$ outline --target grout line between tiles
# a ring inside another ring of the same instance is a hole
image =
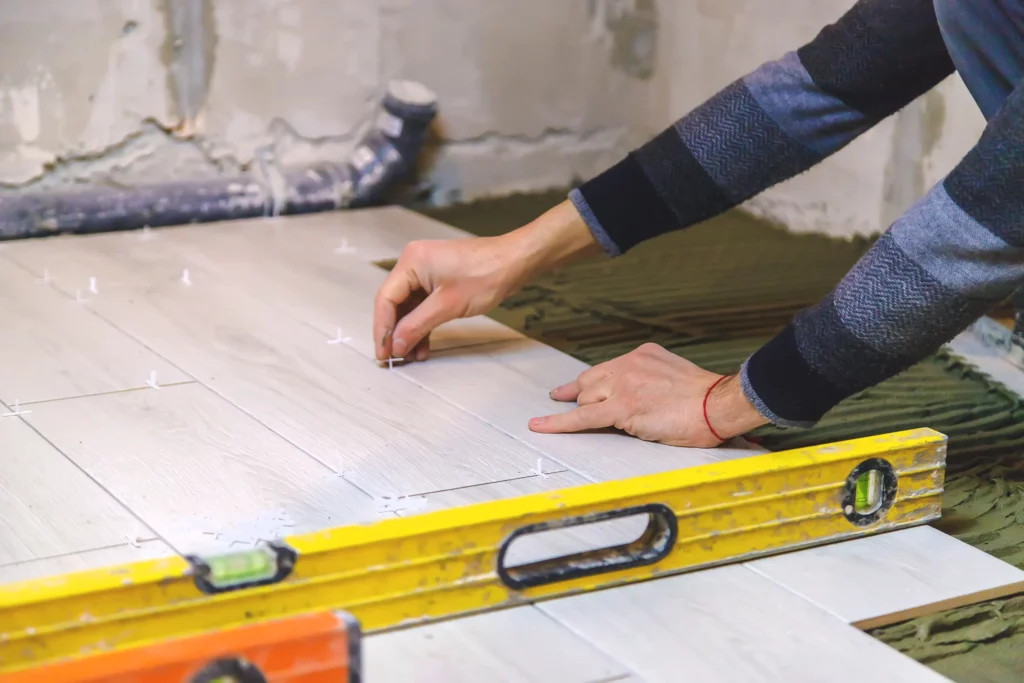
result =
[[[556,616],[544,608],[547,601],[542,602],[534,602],[529,605],[549,619],[598,651],[613,661],[620,665],[627,674],[625,677],[627,681],[630,676],[635,676],[642,680],[642,677],[629,666],[617,658],[613,656],[601,647],[594,641],[578,630],[573,626],[563,621]],[[622,680],[622,677],[616,679],[614,678],[609,680]],[[562,599],[568,599],[574,596],[570,596]]]
[[[444,489],[435,490],[424,492],[407,494],[410,496],[429,496],[452,492],[517,481],[540,478],[540,475],[532,474],[522,476],[474,484],[470,484]],[[576,472],[566,469],[560,470],[544,471],[545,475],[549,474],[553,475],[566,474],[577,474]]]
[[[482,423],[504,434],[544,457],[556,463],[567,471],[572,472],[591,482],[597,482],[598,480],[575,470],[570,466],[525,440],[490,422],[474,412],[463,407],[429,387],[419,383],[404,373],[401,368],[397,368],[397,373],[411,383],[434,395],[459,410],[473,417]]]
[[[284,440],[292,446],[332,472],[337,473],[335,469],[322,460],[293,442],[284,435],[275,430],[249,411],[195,376],[173,361],[149,346],[145,342],[102,315],[103,314],[90,307],[89,312],[119,332],[169,364],[187,376],[192,378],[192,382],[199,384]],[[322,333],[320,329],[304,320],[295,317],[292,312],[272,301],[265,301],[264,304],[307,328]],[[250,296],[247,291],[216,270],[209,273],[220,283],[245,296]],[[475,415],[464,410],[446,398],[440,397],[444,401],[458,410],[495,429],[502,433],[508,434]],[[528,447],[556,463],[564,469],[559,471],[569,471],[570,469],[556,459],[509,434],[517,442],[523,443]],[[374,495],[342,474],[342,478],[373,500]],[[183,261],[195,265],[187,256],[179,251],[178,254]],[[21,264],[15,264],[29,275],[33,275],[32,271]],[[67,291],[57,285],[53,285],[54,289],[70,297]],[[353,349],[348,349],[359,358],[365,360],[366,356]],[[416,386],[420,386],[408,377],[400,374],[404,381],[407,381]],[[484,485],[497,482],[487,481],[477,485]],[[494,342],[481,342],[480,344],[492,343]],[[412,495],[428,495],[426,494],[408,494]]]
[[[772,583],[778,586],[787,592],[816,607],[846,624],[849,625],[849,621],[845,619],[840,615],[829,609],[825,606],[798,592],[789,586],[780,582],[771,576],[763,572],[748,562],[744,562],[739,565],[766,579]]]
[[[141,391],[149,391],[152,389],[146,385],[141,387],[130,387],[121,389],[69,396],[64,396],[20,402],[20,406],[38,405],[78,399],[99,397]],[[199,383],[194,378],[189,380],[177,381],[159,385],[161,389],[167,387],[172,387]]]
[[[196,377],[181,366],[149,346],[142,340],[122,328],[114,322],[110,320],[94,309],[88,308],[89,313],[105,323],[122,335],[128,338],[185,375],[193,379],[188,382],[169,383],[160,387],[194,383],[203,387],[273,433],[280,438],[333,473],[338,473],[333,468],[260,420],[250,412],[219,392],[214,388]],[[53,285],[54,289],[70,298],[69,293],[57,285]],[[32,271],[15,261],[15,265],[32,276]],[[372,499],[372,495],[356,485],[358,490]],[[216,273],[213,275],[223,282],[223,276]]]
[[[131,335],[90,307],[85,307],[85,309],[99,320],[122,335],[127,337],[157,357],[162,359],[172,367],[179,372],[195,381],[198,381],[191,373],[187,372],[172,361],[160,354],[140,340]],[[28,268],[15,259],[9,258],[7,259],[30,276],[35,277],[34,273]],[[73,300],[72,295],[58,284],[55,283],[50,285],[54,291],[61,293],[70,300]]]
[[[127,331],[95,309],[89,308],[89,312],[123,335],[127,337],[187,376],[192,378],[192,382],[179,382],[167,385],[196,383],[208,390],[240,411],[248,417],[264,427],[330,471],[336,473],[335,469],[319,458],[292,441],[256,416],[244,407],[238,404],[205,382],[198,379],[186,369],[149,346],[142,340]],[[505,435],[563,469],[553,470],[551,474],[570,472],[589,482],[602,481],[574,469],[542,449],[494,424],[473,412],[462,407],[453,401],[427,386],[420,384],[399,369],[398,373],[403,379],[437,397],[462,413],[470,416],[479,422]],[[295,316],[292,312],[276,303],[271,301],[265,304],[309,329],[324,333],[319,327]],[[459,487],[409,495],[430,495],[460,488],[467,488],[531,477],[535,474],[496,481],[490,481]],[[221,283],[244,295],[249,296],[247,292],[220,272],[210,271],[211,275]],[[345,477],[343,472],[341,478],[371,499],[375,498],[374,494]],[[467,344],[460,348],[506,343],[510,340],[500,340]],[[532,378],[513,367],[509,368],[523,376],[532,384],[536,385]],[[53,288],[70,298],[67,291],[54,283]],[[366,356],[353,349],[347,349],[361,359],[366,361]],[[32,276],[32,271],[16,261],[16,265]],[[178,251],[183,262],[192,263],[185,254]],[[174,549],[173,544],[167,544]]]
[[[594,479],[587,476],[562,463],[552,456],[526,441],[509,433],[500,427],[489,422],[480,416],[439,394],[428,387],[417,382],[405,374],[401,367],[396,370],[406,379],[446,401],[458,409],[471,415],[481,421],[534,449],[550,459],[557,462],[570,471],[591,481],[596,482],[605,480]],[[503,367],[521,376],[540,391],[545,391],[543,387],[531,376],[513,366],[502,363]],[[470,346],[496,345],[500,347],[516,340],[495,340],[497,341],[484,342],[453,348],[466,348]],[[714,455],[713,449],[700,449],[720,462],[725,462],[720,458]],[[524,336],[524,339],[535,341],[539,344],[553,348],[536,340]],[[501,363],[500,359],[496,361],[497,363]]]
[[[564,469],[560,471],[570,471],[590,481],[599,481],[574,470],[551,455],[530,443],[509,433],[472,412],[465,409],[446,397],[417,382],[403,372],[399,369],[398,375],[404,380],[427,391],[453,407],[457,410],[470,416],[482,423],[508,436],[517,442],[522,444],[546,458],[553,461]],[[297,316],[292,310],[279,304],[275,301],[263,301],[264,304],[271,308],[288,317],[299,324],[322,335],[331,333],[331,331],[325,331],[318,326],[301,317]],[[236,291],[248,296],[248,292],[243,288],[239,286],[221,272],[211,271],[211,274],[218,279],[221,284],[225,284]],[[501,340],[499,341],[488,341],[476,342],[463,345],[456,348],[463,348],[483,346],[490,344],[495,344],[506,343],[510,340]],[[177,250],[172,244],[171,246],[184,260],[188,260],[187,254]],[[348,349],[362,359],[366,359],[366,356],[352,348]],[[514,368],[509,368],[524,376],[533,383],[532,379]],[[357,487],[372,498],[372,494],[361,487]],[[418,494],[408,494],[411,495],[430,495],[425,493]],[[320,460],[311,454],[306,453],[315,459]],[[121,333],[128,334],[123,329]],[[485,482],[488,483],[499,483],[497,482]],[[437,493],[441,491],[434,491],[433,493]],[[523,338],[528,339],[524,334]],[[231,402],[237,407],[242,408]],[[368,359],[372,362],[374,359]],[[150,351],[155,352],[152,348]]]
[[[466,410],[446,397],[417,382],[404,373],[399,368],[396,374],[404,380],[429,392],[457,410],[498,431],[538,453],[542,456],[554,462],[564,469],[550,472],[553,473],[570,471],[591,481],[597,481],[585,476],[569,467],[546,452],[496,426],[470,411]],[[321,328],[297,316],[291,311],[273,301],[265,301],[264,303],[269,307],[290,318],[295,322],[312,331],[322,334],[326,334]],[[219,396],[244,412],[252,418],[258,421],[269,429],[283,438],[285,437],[277,432],[240,406],[221,394],[211,387],[200,380],[195,380],[210,389]],[[248,295],[243,288],[237,287],[220,273],[213,273],[222,284],[226,284],[241,293]],[[362,360],[368,360],[372,363],[373,359],[369,359],[361,353],[351,347],[346,347],[352,354]],[[468,344],[457,348],[464,348],[470,346],[480,346],[490,344],[502,343],[500,342],[491,341]],[[347,481],[372,498],[373,494],[349,479],[345,479]],[[312,454],[300,448],[305,453],[333,471],[335,470]],[[407,494],[410,495],[428,495],[450,490],[452,489],[443,489],[424,493]],[[516,479],[516,478],[504,480],[483,482],[479,484],[467,485],[467,487],[483,485]],[[289,441],[294,447],[299,448],[299,446]],[[115,323],[108,321],[108,323],[117,327]],[[127,332],[118,328],[124,334],[128,334]],[[149,350],[156,353],[153,349]],[[457,488],[466,488],[464,487],[454,487]],[[185,373],[191,375],[191,373]]]
[[[187,376],[192,377],[195,382],[205,387],[284,439],[289,443],[333,472],[336,471],[318,458],[292,442],[257,418],[251,413],[221,394],[186,370],[113,322],[94,309],[89,308],[90,312],[123,335],[128,337]],[[573,469],[541,449],[493,424],[427,387],[420,384],[403,373],[399,369],[398,374],[406,381],[427,391],[462,412],[522,444],[531,450],[556,463],[566,471],[570,471],[590,482],[600,481]],[[293,313],[273,302],[264,302],[269,306],[301,324],[322,334],[322,330],[304,320],[295,317]],[[225,284],[235,290],[248,296],[244,289],[239,287],[220,272],[211,271],[221,284]],[[17,266],[30,275],[34,275],[31,270],[16,262]],[[54,284],[54,289],[70,297],[67,291]],[[185,254],[178,252],[182,260],[194,265]],[[479,346],[499,342],[481,342],[465,346]],[[349,349],[361,358],[367,358],[353,349]],[[357,486],[365,494],[374,497],[369,492]]]
[[[153,528],[137,513],[77,462],[61,449],[34,425],[23,417],[19,415],[18,419],[41,438],[52,448],[70,463],[128,513],[131,518],[155,535],[154,540],[161,540],[176,553],[181,554],[177,547]],[[6,404],[0,403],[6,409]]]
[[[196,380],[196,384],[221,399],[276,436],[329,471],[334,474],[339,474],[336,470],[283,435],[278,432],[247,410],[219,392],[214,388],[208,385],[200,380]],[[343,472],[341,478],[347,483],[351,485],[359,491],[373,500],[373,495],[363,489],[350,480],[345,478]]]
[[[34,563],[76,556],[101,551],[111,550],[130,546],[128,542],[116,544],[99,546],[71,552],[61,553],[12,562],[6,563],[0,563],[0,569],[6,569]],[[139,544],[143,544],[157,542],[163,543],[163,540],[155,536],[151,538],[139,539]]]

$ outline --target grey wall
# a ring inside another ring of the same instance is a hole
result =
[[[163,178],[234,172],[258,159],[281,164],[344,156],[368,122],[387,81],[393,78],[417,79],[438,93],[440,108],[436,143],[426,156],[424,180],[436,202],[560,186],[594,175],[736,77],[811,38],[822,25],[837,18],[853,0],[264,0],[0,0],[0,193],[80,182],[136,183]],[[748,204],[750,210],[800,229],[844,235],[878,232],[955,163],[977,138],[983,122],[962,85],[954,77],[813,171],[770,190]]]
[[[658,21],[652,0],[139,0],[0,0],[0,187],[9,191],[83,181],[130,183],[169,177],[231,172],[261,156],[283,163],[343,157],[368,122],[388,79],[417,79],[438,93],[441,113],[428,176],[438,200],[566,185],[576,176],[588,177],[608,165],[646,135],[654,86],[651,33]]]

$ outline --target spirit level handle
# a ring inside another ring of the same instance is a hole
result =
[[[655,503],[609,511],[605,511],[527,525],[515,530],[503,541],[497,556],[497,575],[507,587],[516,590],[575,579],[588,576],[654,564],[666,557],[674,547],[678,534],[677,520],[673,511],[664,504]],[[516,539],[529,534],[602,522],[639,515],[648,515],[648,523],[643,533],[632,542],[572,554],[512,567],[506,566],[506,559],[510,546]]]

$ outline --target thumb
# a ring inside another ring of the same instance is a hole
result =
[[[457,294],[442,287],[435,290],[400,320],[395,328],[392,343],[392,352],[395,357],[402,357],[430,334],[432,330],[443,323],[460,316],[459,308],[457,304]]]

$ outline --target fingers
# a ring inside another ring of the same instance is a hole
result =
[[[429,335],[419,342],[410,354],[411,358],[418,362],[423,362],[429,357],[430,343],[430,338]]]
[[[589,402],[595,402],[607,398],[608,392],[603,387],[609,383],[604,381],[611,377],[613,372],[608,363],[602,363],[581,373],[576,380],[560,386],[550,392],[550,397],[555,400],[562,401],[578,401],[581,392],[590,393],[595,390],[603,397],[590,400]]]
[[[581,391],[577,397],[576,401],[579,406],[589,405],[607,400],[611,394],[611,387],[606,385],[592,389]]]
[[[606,400],[610,395],[611,387],[607,384],[585,390],[580,390],[578,381],[574,381],[561,386],[551,391],[549,395],[553,399],[558,401],[569,402],[575,401],[579,406],[592,404]]]
[[[394,357],[402,357],[428,337],[431,331],[441,324],[458,317],[460,313],[455,303],[455,298],[449,290],[438,289],[428,294],[425,299],[400,319],[394,329],[391,350]]]
[[[550,393],[551,398],[558,401],[575,401],[579,394],[578,382],[574,379],[573,381],[555,388]]]
[[[565,413],[530,419],[529,426],[531,430],[540,433],[559,433],[576,432],[591,429],[597,429],[614,426],[614,409],[611,403],[604,401],[598,403],[582,406]]]
[[[373,321],[373,334],[377,359],[384,360],[393,356],[393,333],[399,317],[398,309],[419,286],[414,272],[403,267],[396,266],[382,284],[375,298]]]

